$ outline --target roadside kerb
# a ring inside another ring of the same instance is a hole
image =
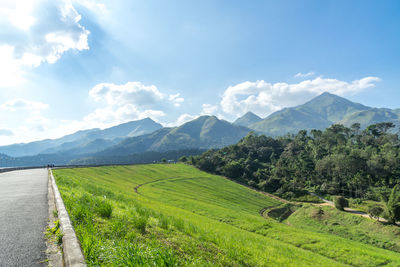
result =
[[[86,266],[85,260],[81,249],[80,244],[77,238],[64,204],[57,186],[51,169],[50,172],[50,177],[53,189],[56,206],[58,212],[58,216],[63,234],[62,242],[64,263],[66,267],[74,266],[80,267]]]

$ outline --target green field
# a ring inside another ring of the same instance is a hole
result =
[[[82,246],[88,265],[145,266],[308,266],[315,264],[322,266],[339,266],[343,265],[364,266],[400,266],[400,254],[368,241],[358,240],[351,240],[341,233],[330,233],[329,229],[313,224],[305,220],[307,213],[302,213],[303,207],[282,223],[260,216],[260,210],[281,205],[278,201],[221,177],[202,172],[190,166],[180,164],[145,165],[68,169],[55,170],[54,175]],[[292,222],[296,215],[299,219]],[[380,240],[386,241],[385,235]]]

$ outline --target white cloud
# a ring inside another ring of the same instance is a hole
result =
[[[81,51],[89,49],[88,40],[89,31],[84,28],[80,23],[81,17],[69,0],[26,0],[4,1],[0,1],[0,34],[7,37],[0,40],[0,55],[2,60],[0,62],[0,87],[14,86],[24,82],[24,75],[31,67],[37,67],[45,62],[52,64],[56,62],[66,51],[73,50]]]
[[[214,115],[218,110],[218,106],[216,105],[206,104],[202,104],[202,108],[201,115]]]
[[[303,78],[312,76],[316,73],[312,72],[304,73],[304,74],[300,72],[294,75],[295,78]]]
[[[199,115],[193,115],[185,113],[181,115],[180,115],[176,121],[175,122],[167,123],[162,124],[166,127],[172,127],[179,126],[185,123],[195,119],[199,117]]]
[[[104,2],[106,1],[104,0],[72,0],[74,4],[80,5],[97,14],[107,14],[108,12],[108,10]]]
[[[335,79],[323,78],[319,77],[312,80],[306,80],[296,84],[280,83],[269,83],[262,80],[254,82],[247,81],[227,88],[223,95],[220,105],[225,113],[236,116],[240,116],[249,111],[252,111],[262,116],[266,116],[273,112],[285,107],[299,105],[316,96],[324,92],[328,92],[342,96],[354,94],[370,87],[374,87],[376,82],[381,80],[376,77],[367,77],[350,82],[342,81]]]
[[[172,104],[176,107],[180,107],[180,105],[184,102],[184,98],[180,97],[180,93],[175,94],[169,95],[168,99],[174,103]]]
[[[93,100],[106,104],[105,106],[98,109],[86,116],[84,120],[88,122],[93,121],[105,123],[119,123],[149,117],[157,121],[166,115],[165,111],[172,107],[179,107],[184,102],[184,98],[180,97],[180,93],[167,95],[159,91],[155,85],[145,85],[140,82],[127,82],[129,83],[119,85],[111,83],[102,83],[97,85],[90,90],[89,95]]]
[[[122,106],[126,104],[131,104],[142,107],[148,106],[158,102],[164,99],[165,95],[158,90],[156,86],[152,85],[147,86],[139,82],[129,82],[125,84],[118,85],[111,83],[102,83],[97,85],[90,90],[89,95],[91,97],[97,101],[106,101],[110,105]]]
[[[98,127],[102,128],[129,121],[133,120],[137,120],[145,118],[150,117],[156,121],[159,121],[160,117],[166,116],[164,112],[160,110],[154,110],[150,109],[142,110],[137,109],[133,104],[127,104],[120,107],[106,106],[108,107],[97,109],[93,112],[84,117],[84,122],[88,125],[93,125],[93,127]]]
[[[48,105],[40,102],[27,100],[25,99],[14,99],[6,102],[1,105],[0,104],[0,108],[6,110],[16,112],[14,111],[24,110],[29,111],[35,114],[39,113],[43,110],[48,108]]]

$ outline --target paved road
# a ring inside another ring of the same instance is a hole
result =
[[[32,170],[13,171],[0,174],[0,266],[44,266],[45,264],[40,262],[46,259],[45,251],[46,247],[44,236],[44,232],[47,224],[48,212],[47,189],[47,169],[36,169]]]

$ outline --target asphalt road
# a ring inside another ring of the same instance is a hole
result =
[[[48,215],[47,185],[48,178],[46,169],[34,169],[32,170],[25,170],[8,172],[0,174],[0,266],[46,266],[43,262],[46,258],[45,252],[46,248],[44,237],[44,232],[46,228]]]

